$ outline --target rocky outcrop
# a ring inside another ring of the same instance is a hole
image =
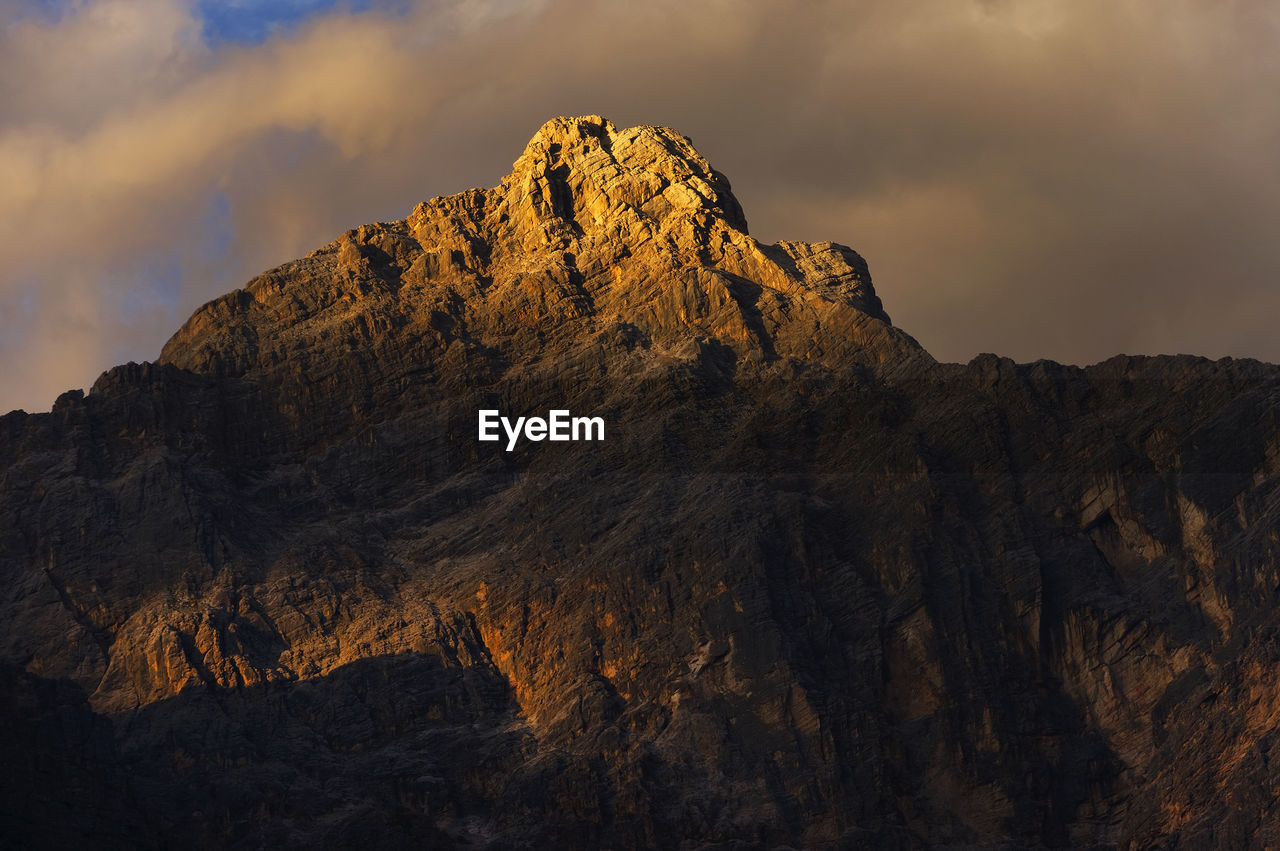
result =
[[[37,732],[7,746],[28,797],[4,797],[4,836],[38,837],[42,819],[105,844],[490,847],[1211,846],[1273,843],[1278,823],[1268,755],[1280,699],[1275,673],[1280,582],[1280,369],[1251,361],[1119,357],[1087,369],[982,356],[967,365],[937,363],[886,316],[862,258],[843,245],[756,242],[727,182],[677,132],[586,117],[548,122],[498,187],[427,201],[401,221],[363,226],[199,309],[152,364],[119,366],[43,414],[0,417],[0,654],[14,698],[2,706],[9,729]],[[604,442],[477,442],[477,409],[529,416],[554,407],[605,418]],[[59,789],[82,790],[91,805],[69,813]]]

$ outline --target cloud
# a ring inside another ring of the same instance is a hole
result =
[[[1121,351],[1250,355],[1280,361],[1272,328],[1280,311],[1280,251],[1270,231],[1280,218],[1280,178],[1271,163],[1280,138],[1280,110],[1274,104],[1280,24],[1269,4],[1147,0],[777,2],[433,2],[328,8],[258,44],[207,43],[199,7],[171,0],[72,2],[58,15],[22,18],[7,4],[0,44],[0,228],[0,358],[0,409],[44,410],[61,390],[84,385],[120,358],[148,359],[198,304],[363,222],[404,216],[417,200],[499,180],[537,126],[555,114],[603,113],[619,124],[660,123],[678,127],[733,181],[758,237],[845,241],[866,255],[890,315],[941,358],[966,359],[980,351],[1087,362]]]

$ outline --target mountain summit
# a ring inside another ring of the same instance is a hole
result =
[[[1280,604],[1280,368],[1250,361],[1119,357],[1086,369],[981,356],[967,365],[938,363],[887,318],[861,256],[840,244],[755,241],[727,181],[673,129],[616,127],[596,116],[548,121],[498,186],[424,202],[402,221],[364,225],[198,309],[153,363],[119,366],[42,414],[0,416],[0,763],[0,835],[7,846],[753,848],[1264,845],[1280,840],[1280,810],[1268,759],[1280,706],[1274,673]],[[526,422],[560,409],[600,420],[604,440],[485,442],[477,431],[483,410]]]
[[[499,186],[421,203],[406,220],[362,226],[304,258],[271,271],[198,311],[165,347],[160,361],[195,371],[246,372],[313,357],[341,338],[387,363],[379,338],[393,331],[397,346],[421,365],[457,344],[484,349],[511,362],[533,347],[575,345],[594,336],[625,333],[663,350],[684,352],[713,341],[752,363],[779,358],[849,360],[851,342],[864,349],[856,360],[899,359],[916,344],[890,326],[863,260],[853,250],[833,243],[763,245],[748,235],[745,217],[726,180],[684,138],[670,128],[640,127],[620,131],[602,117],[555,118],[540,129]]]

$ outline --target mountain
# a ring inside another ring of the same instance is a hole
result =
[[[367,225],[198,309],[153,363],[120,365],[42,414],[0,417],[0,750],[0,841],[5,847],[616,848],[1175,846],[1263,846],[1280,841],[1277,778],[1269,757],[1280,719],[1280,368],[1252,361],[1118,357],[1087,369],[982,356],[965,365],[939,363],[888,319],[861,256],[838,243],[758,243],[724,177],[673,129],[620,129],[594,115],[546,123],[497,187],[429,200],[401,221]],[[479,439],[479,415],[548,418],[554,409],[602,421],[603,440]]]

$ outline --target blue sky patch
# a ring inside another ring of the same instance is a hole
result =
[[[259,44],[274,36],[289,32],[308,19],[335,10],[358,12],[366,10],[374,5],[384,5],[376,0],[220,0],[197,0],[197,13],[204,23],[204,37],[208,43],[215,46],[222,43]]]

